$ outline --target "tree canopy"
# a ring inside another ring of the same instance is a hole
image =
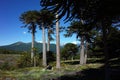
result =
[[[61,54],[62,58],[66,59],[66,60],[71,57],[75,56],[78,51],[78,49],[77,45],[76,45],[72,43],[67,43],[62,50],[62,52],[61,53],[63,54]]]
[[[113,22],[116,22],[119,18],[120,12],[119,7],[120,7],[119,3],[120,4],[119,0],[113,1],[115,0],[40,0],[40,2],[41,6],[42,6],[49,9],[53,12],[54,12],[54,13],[58,11],[59,15],[59,19],[60,18],[66,15],[67,15],[66,18],[67,19],[72,19],[78,17],[76,18],[81,18],[85,20],[90,21],[90,22],[103,20],[105,17],[111,19],[112,19]]]

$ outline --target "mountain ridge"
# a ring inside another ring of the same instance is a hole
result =
[[[13,43],[8,45],[0,46],[0,49],[12,50],[19,51],[31,51],[31,42],[27,43],[20,41]],[[38,42],[35,42],[35,48],[36,48],[38,52],[42,52],[42,43]],[[56,52],[56,44],[50,44],[50,51]]]

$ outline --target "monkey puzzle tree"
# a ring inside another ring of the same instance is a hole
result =
[[[83,63],[87,61],[85,61],[85,56],[88,55],[84,52],[85,50],[85,43],[83,42],[87,41],[85,42],[90,42],[91,40],[90,39],[91,37],[90,32],[92,28],[88,28],[84,27],[87,25],[83,25],[80,21],[75,21],[71,22],[70,26],[67,27],[69,28],[67,28],[65,36],[68,37],[73,36],[71,35],[76,34],[76,38],[79,39],[80,39],[81,43],[80,52],[80,64],[85,64]],[[88,27],[89,27],[89,26],[88,25]]]
[[[46,38],[45,29],[47,28],[50,34],[49,28],[50,29],[52,24],[53,24],[54,17],[53,14],[49,13],[51,12],[46,9],[41,9],[43,10],[40,10],[38,17],[38,19],[37,24],[38,24],[40,29],[42,29],[42,33],[43,45],[43,66],[47,66],[47,60],[46,56],[47,58],[46,53]],[[49,36],[51,35],[47,35]],[[47,37],[49,38],[51,37]],[[49,41],[48,40],[48,42],[49,42]]]
[[[32,42],[31,53],[31,57],[32,63],[35,67],[36,63],[35,65],[34,62],[35,58],[34,60],[35,53],[34,49],[35,49],[34,45],[35,39],[36,25],[37,19],[37,11],[26,11],[28,12],[23,12],[25,13],[21,14],[20,19],[21,22],[22,20],[23,24],[26,24],[22,27],[26,28],[27,27],[29,31],[30,33],[31,31],[32,37]]]

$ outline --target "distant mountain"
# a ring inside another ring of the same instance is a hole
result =
[[[19,51],[30,51],[31,49],[31,42],[29,43],[19,42],[14,43],[9,45],[1,46],[0,45],[0,49],[12,50]],[[35,48],[40,52],[42,52],[42,43],[36,42],[35,43]],[[54,44],[50,44],[50,51],[56,52],[56,45]]]

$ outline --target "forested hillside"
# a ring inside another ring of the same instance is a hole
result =
[[[0,49],[10,50],[21,51],[30,51],[31,49],[31,43],[17,42],[9,45],[1,46],[0,45]],[[42,52],[42,43],[35,42],[35,47],[38,52]],[[50,51],[56,52],[56,45],[54,44],[50,44]]]

